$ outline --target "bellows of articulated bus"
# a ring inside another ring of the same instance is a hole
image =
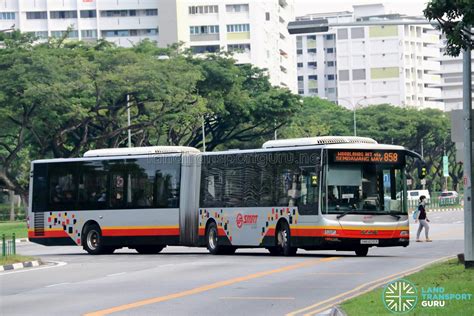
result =
[[[262,148],[273,148],[286,147],[309,146],[319,145],[338,144],[352,143],[365,144],[378,144],[374,139],[365,137],[347,136],[322,136],[320,137],[297,138],[291,139],[273,140],[265,142],[262,146]]]

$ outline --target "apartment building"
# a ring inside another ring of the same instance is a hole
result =
[[[245,0],[240,1],[232,0],[103,0],[63,0],[59,1],[37,0],[28,1],[16,0],[0,0],[0,29],[15,28],[35,35],[40,38],[63,37],[70,26],[73,30],[67,35],[72,39],[91,41],[105,39],[123,47],[129,47],[145,39],[156,41],[159,46],[164,47],[170,44],[180,42],[197,54],[222,50],[232,52],[238,63],[251,63],[258,67],[267,69],[272,85],[287,87],[296,93],[296,65],[293,52],[294,38],[289,36],[286,27],[288,21],[294,20],[294,0],[263,0],[259,1]]]
[[[383,5],[356,5],[350,17],[348,12],[333,13],[324,17],[329,19],[333,18],[342,19],[344,23],[362,21],[390,21],[396,25],[344,26],[330,29],[326,34],[317,34],[317,38],[327,36],[335,36],[334,48],[335,58],[327,53],[327,49],[332,48],[324,44],[319,52],[323,62],[316,65],[324,66],[322,70],[315,68],[317,72],[324,73],[323,77],[317,76],[315,84],[324,88],[309,91],[311,80],[308,74],[308,64],[303,62],[298,69],[298,91],[305,95],[315,94],[319,96],[333,100],[348,108],[354,108],[369,104],[389,103],[401,106],[413,106],[421,108],[433,108],[444,109],[443,103],[439,100],[442,88],[435,86],[441,84],[440,69],[440,37],[438,32],[428,25],[416,25],[418,18],[408,17],[397,14],[385,14]],[[329,72],[327,64],[334,62],[336,76]],[[308,50],[303,49],[302,56],[298,56],[298,62],[308,57]],[[414,25],[404,25],[404,21],[413,21]],[[335,84],[336,90],[331,90]],[[397,20],[401,23],[396,26]],[[307,34],[305,41],[309,39]]]
[[[432,87],[441,89],[441,97],[433,99],[437,101],[444,103],[445,111],[449,111],[463,108],[463,59],[462,55],[455,57],[446,56],[443,52],[439,60],[440,64],[440,71],[434,73],[441,76],[441,83],[434,84]],[[474,100],[474,73],[472,73],[472,90],[473,92],[472,97]],[[474,69],[474,59],[471,59],[471,69]]]
[[[181,39],[196,53],[214,52],[220,49],[233,53],[234,58],[240,63],[251,63],[256,66],[267,69],[272,84],[285,87],[296,93],[296,65],[293,51],[295,43],[294,37],[289,35],[287,28],[288,22],[294,20],[294,1],[280,0],[239,1],[219,0],[196,0],[186,2],[188,6],[187,15],[180,20],[189,27],[189,35]]]

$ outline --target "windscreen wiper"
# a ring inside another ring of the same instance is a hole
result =
[[[351,209],[346,211],[341,214],[337,215],[337,217],[335,218],[339,219],[350,213],[355,212],[353,211],[357,211],[357,209],[355,208],[353,209]]]
[[[394,217],[398,220],[402,217],[401,216],[396,214],[392,212],[391,212],[388,214]]]

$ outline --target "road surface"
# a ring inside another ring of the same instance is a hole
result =
[[[430,213],[432,243],[414,243],[416,225],[411,225],[411,242],[408,248],[370,248],[368,257],[356,257],[353,252],[317,251],[299,251],[296,257],[272,257],[263,249],[243,249],[231,256],[211,256],[202,248],[168,247],[159,255],[140,255],[129,249],[122,249],[112,255],[94,256],[88,255],[80,247],[46,247],[30,243],[18,245],[19,254],[36,256],[47,262],[57,262],[37,268],[0,273],[0,315],[107,315],[284,315],[317,314],[329,308],[343,298],[353,296],[430,262],[463,252],[463,211]]]

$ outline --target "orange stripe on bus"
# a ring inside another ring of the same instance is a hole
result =
[[[110,228],[104,227],[102,230],[102,235],[107,237],[116,236],[175,236],[179,235],[179,228],[162,228],[158,227],[154,228],[131,228],[133,227],[127,228]]]

